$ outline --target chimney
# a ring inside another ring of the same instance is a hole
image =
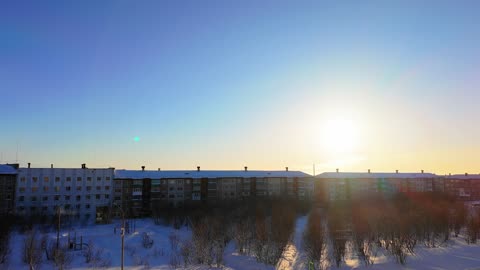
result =
[[[465,173],[465,176],[468,176],[468,173]]]
[[[158,171],[161,171],[161,168],[158,168]]]
[[[286,167],[286,171],[288,171],[288,167]]]
[[[244,168],[245,173],[247,170],[248,172],[248,167],[246,165]]]
[[[53,169],[53,164],[51,164],[51,168]]]
[[[31,163],[28,163],[28,168],[31,168]]]
[[[197,170],[199,173],[200,169],[200,166],[197,166]]]
[[[141,166],[143,172],[145,170],[145,166]]]
[[[337,174],[339,171],[338,167],[336,170]]]
[[[84,169],[86,169],[86,164],[84,163],[85,164],[81,164],[81,168]]]
[[[423,168],[421,171],[422,175],[424,172]]]
[[[398,174],[398,170],[396,170],[397,175]]]
[[[370,173],[370,169],[368,169],[368,173]]]

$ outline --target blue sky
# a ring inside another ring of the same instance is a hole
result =
[[[480,164],[473,160],[480,147],[476,139],[480,134],[479,119],[480,47],[480,4],[475,1],[320,1],[3,1],[0,5],[0,112],[4,117],[0,137],[0,149],[3,161],[14,161],[18,141],[20,162],[43,166],[53,163],[63,166],[76,167],[85,162],[93,166],[187,168],[198,166],[221,169],[242,169],[244,164],[257,169],[293,168],[306,170],[314,163],[328,171],[340,166],[346,170],[379,169],[429,170],[439,172],[475,170]],[[340,113],[357,124],[357,147],[341,155],[332,153],[317,143],[326,128],[324,119],[336,119]]]

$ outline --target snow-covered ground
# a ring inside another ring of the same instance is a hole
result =
[[[386,252],[379,250],[374,265],[366,267],[350,253],[345,259],[345,263],[338,269],[368,269],[372,270],[389,269],[420,269],[443,270],[480,269],[480,245],[467,245],[462,237],[453,238],[446,244],[437,248],[426,248],[420,245],[416,249],[416,254],[407,256],[407,264],[403,266],[396,263]],[[136,220],[136,231],[125,236],[125,269],[134,270],[144,269],[144,266],[137,266],[139,261],[147,261],[151,269],[172,269],[170,265],[170,248],[169,235],[175,233],[182,239],[187,239],[191,237],[191,233],[186,226],[177,231],[171,227],[156,225],[149,219]],[[109,270],[120,269],[121,247],[121,238],[118,230],[114,234],[114,228],[119,226],[119,221],[113,224],[92,226],[61,231],[62,241],[67,242],[69,232],[71,237],[76,234],[78,243],[81,235],[85,244],[92,240],[97,247],[104,249],[103,257],[112,260]],[[307,269],[302,251],[302,236],[308,217],[301,217],[297,219],[295,231],[292,237],[292,243],[287,247],[283,257],[276,268],[286,270],[293,269]],[[230,241],[225,250],[224,260],[225,266],[221,269],[237,269],[270,270],[275,269],[275,267],[256,262],[255,258],[248,256],[243,256],[236,253],[234,243]],[[8,266],[0,266],[0,269],[28,269],[28,266],[23,263],[21,257],[24,236],[14,231],[10,241],[12,252],[10,256]],[[80,251],[73,251],[74,256],[70,269],[92,269],[86,262]],[[153,247],[147,249],[142,246],[142,235],[146,231],[154,241]],[[54,269],[53,263],[44,261],[39,269]],[[57,233],[51,232],[47,236],[54,241]],[[205,266],[196,266],[188,269],[209,269]],[[337,269],[333,265],[332,269]]]

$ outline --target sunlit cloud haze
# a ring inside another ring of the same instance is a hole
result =
[[[4,1],[0,5],[0,112],[2,116],[0,138],[1,162],[31,162],[33,166],[79,167],[82,162],[92,167],[140,168],[143,164],[149,169],[194,169],[198,165],[205,169],[283,169],[287,167],[312,173],[314,163],[317,171],[395,171],[426,171],[440,173],[480,173],[480,124],[480,78],[480,4],[476,1],[385,1],[354,1],[342,3],[315,1],[81,1],[77,2],[37,1],[28,2]]]

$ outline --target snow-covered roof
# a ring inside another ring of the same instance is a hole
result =
[[[480,179],[480,174],[466,174],[468,175],[462,174],[457,174],[453,175],[450,175],[446,176],[446,179],[456,179],[460,180],[475,179]]]
[[[361,179],[376,178],[374,179],[383,178],[396,178],[401,179],[422,178],[433,178],[438,177],[434,174],[430,173],[385,173],[383,172],[379,173],[357,172],[326,172],[316,176],[317,178],[330,179]]]
[[[16,168],[15,170],[12,166],[0,164],[0,174],[17,174]]]
[[[243,171],[211,170],[202,170],[198,171],[194,170],[166,170],[162,171],[122,170],[115,170],[115,178],[120,179],[143,179],[180,178],[247,178],[278,177],[292,178],[297,177],[312,177],[311,175],[298,171]]]

